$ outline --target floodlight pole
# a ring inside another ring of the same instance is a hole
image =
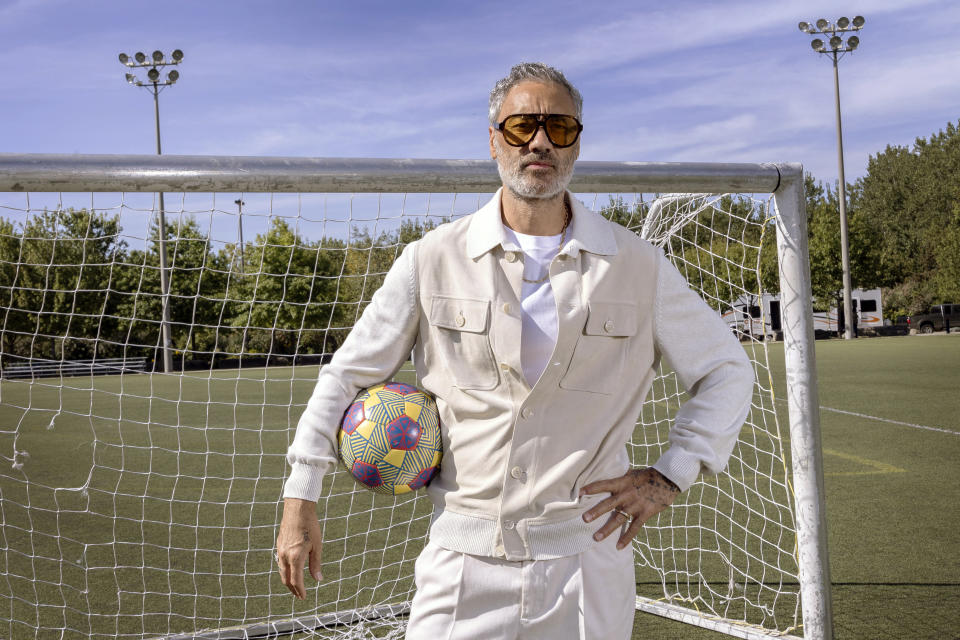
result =
[[[158,193],[159,207],[158,215],[159,230],[159,253],[162,313],[161,320],[161,330],[163,345],[163,351],[164,371],[168,373],[173,371],[172,354],[172,341],[170,333],[170,291],[166,244],[166,232],[164,195],[162,191]],[[152,90],[154,99],[156,140],[157,155],[162,155],[161,143],[158,95],[159,91],[158,82],[152,82]]]
[[[859,37],[853,36],[847,39],[846,44],[838,34],[853,31],[860,31],[865,21],[862,16],[856,16],[852,23],[845,17],[838,19],[836,23],[831,23],[824,19],[819,19],[814,25],[804,22],[799,23],[799,30],[809,34],[831,34],[829,49],[821,39],[815,39],[810,43],[817,53],[830,53],[832,60],[834,73],[836,126],[838,161],[838,198],[840,222],[844,325],[844,339],[856,338],[856,319],[853,312],[852,295],[852,282],[849,255],[849,236],[846,206],[846,198],[839,83],[838,62],[841,54],[854,51],[859,44]]]
[[[241,274],[245,272],[244,257],[244,244],[243,237],[242,214],[242,207],[245,203],[240,199],[236,199],[235,203],[238,207],[238,221],[239,253],[241,270]]]
[[[146,87],[152,92],[154,101],[156,148],[157,155],[162,155],[159,110],[159,93],[162,87],[170,86],[176,82],[180,74],[175,70],[168,73],[167,82],[159,82],[160,75],[157,67],[180,64],[183,57],[182,51],[178,49],[172,53],[172,60],[166,60],[161,51],[155,51],[149,62],[143,53],[138,52],[135,56],[136,63],[124,53],[119,54],[120,63],[131,68],[150,67],[148,74],[149,82],[143,82],[131,73],[126,74],[127,83],[140,87]],[[163,345],[163,369],[167,374],[173,371],[173,352],[170,331],[170,288],[166,244],[165,206],[163,192],[158,192],[158,246],[160,270],[161,298],[161,338]]]
[[[856,338],[856,318],[853,312],[852,301],[852,282],[849,255],[849,236],[846,203],[845,178],[839,86],[838,61],[839,55],[835,49],[832,53],[835,88],[836,129],[838,157],[838,191],[840,223],[844,318],[845,318],[844,339],[851,339]]]

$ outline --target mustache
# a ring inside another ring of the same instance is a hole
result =
[[[552,161],[550,152],[534,152],[520,158],[520,163],[521,167],[525,167],[535,162],[544,163],[554,166],[555,163]]]

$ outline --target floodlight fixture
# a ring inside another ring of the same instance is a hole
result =
[[[829,44],[831,49],[835,50],[839,50],[841,47],[843,42],[842,37],[838,36],[839,35],[835,35],[830,38]]]
[[[850,22],[849,18],[845,17],[840,17],[837,21],[837,26],[841,29],[845,29],[849,26]]]
[[[802,21],[798,24],[798,26],[799,30],[803,32],[809,32],[810,28],[810,24],[806,22]]]
[[[859,16],[855,16],[852,22],[853,26],[858,29],[862,28],[865,22],[865,17],[857,15]]]
[[[146,58],[145,54],[142,52],[138,52],[135,55],[136,62],[142,64],[145,62]]]
[[[169,84],[173,84],[177,81],[179,77],[179,73],[175,70],[171,70],[167,75],[167,77]]]
[[[152,54],[152,58],[155,63],[159,63],[163,62],[163,53],[159,50],[155,50]]]
[[[136,84],[137,80],[136,76],[135,75],[131,73],[126,73],[128,74],[125,74],[126,81],[131,84]]]
[[[160,76],[160,72],[154,67],[149,70],[147,74],[148,77],[151,82],[157,82]]]
[[[857,48],[859,44],[859,38],[856,36],[852,36],[847,39],[847,50],[851,51]]]
[[[829,25],[828,21],[825,19],[821,18],[817,20],[816,25],[818,29],[822,30],[826,29]]]
[[[178,63],[183,59],[183,54],[182,50],[178,49],[175,49],[172,53],[171,55],[173,60]]]
[[[130,59],[129,58],[126,53],[120,53],[118,57],[121,64],[128,65]]]
[[[820,52],[824,50],[824,41],[818,38],[811,41],[811,46],[815,51]]]

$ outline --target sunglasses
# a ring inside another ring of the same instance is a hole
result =
[[[517,147],[527,144],[535,137],[539,128],[543,127],[548,139],[555,147],[562,148],[572,146],[577,140],[584,126],[573,116],[553,114],[517,114],[506,117],[496,128],[501,131],[505,140],[509,145]]]

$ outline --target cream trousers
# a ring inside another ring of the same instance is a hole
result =
[[[617,532],[581,554],[546,560],[512,561],[453,552],[429,542],[416,561],[415,572],[416,590],[406,634],[406,640],[627,640],[631,637],[635,607],[635,579],[632,547],[616,550]]]

